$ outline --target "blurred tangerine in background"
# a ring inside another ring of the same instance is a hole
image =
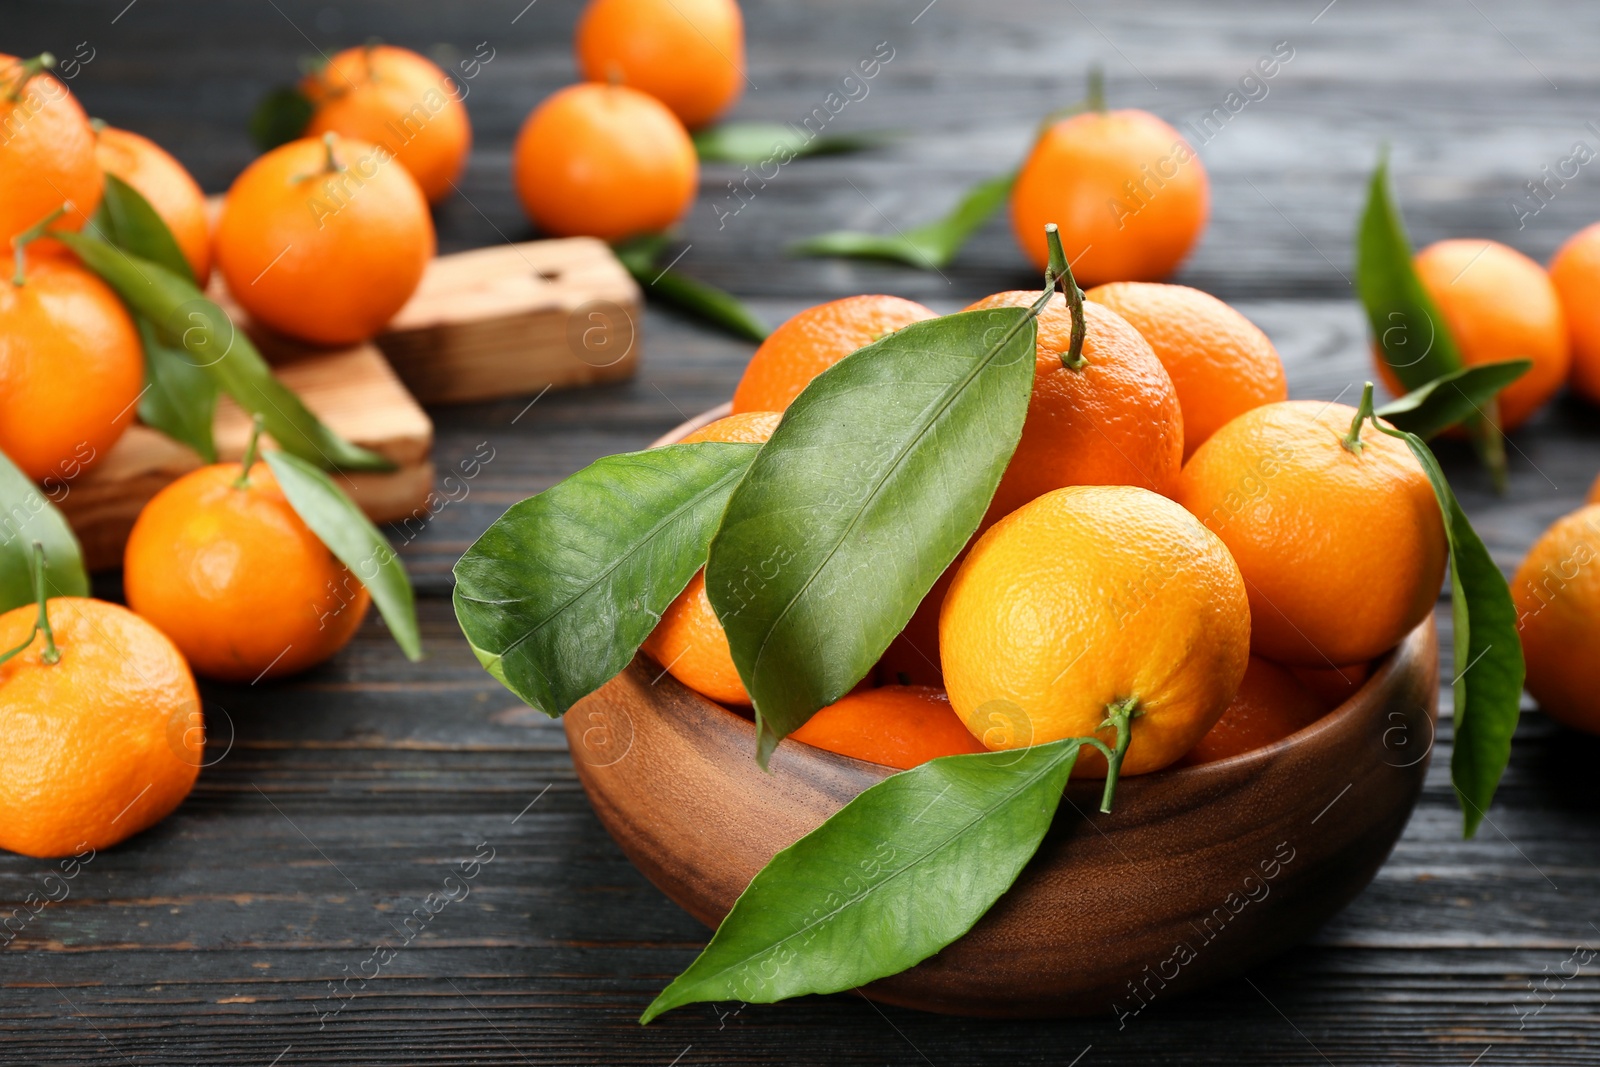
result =
[[[585,81],[621,84],[645,92],[664,103],[690,130],[711,122],[739,98],[745,83],[745,47],[742,14],[735,0],[591,0],[579,20],[575,40],[576,56]]]

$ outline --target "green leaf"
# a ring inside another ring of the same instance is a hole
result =
[[[788,251],[798,255],[889,259],[926,269],[938,269],[948,266],[971,235],[1006,203],[1016,176],[1014,172],[983,181],[971,187],[954,209],[942,219],[889,235],[847,231],[835,231],[815,236],[791,245]]]
[[[41,488],[34,483],[0,451],[0,612],[34,603],[32,543],[38,541],[43,547],[45,558],[45,583],[49,596],[88,596],[90,588],[80,546],[69,525]],[[70,487],[63,485],[64,492],[71,492]]]
[[[138,411],[141,421],[171,438],[193,449],[209,464],[217,461],[213,430],[218,389],[215,378],[204,369],[191,362],[187,353],[166,344],[146,318],[140,317],[136,320],[144,350],[147,388],[140,400]]]
[[[412,662],[421,658],[422,650],[413,590],[405,568],[385,538],[358,507],[322,470],[302,459],[282,451],[266,451],[262,457],[273,472],[288,501],[308,527],[366,587],[402,651]]]
[[[1376,414],[1398,428],[1426,439],[1477,414],[1504,388],[1531,368],[1532,360],[1516,359],[1464,368],[1436,379],[1377,409]]]
[[[765,1004],[802,994],[840,992],[904,970],[929,957],[964,934],[1011,885],[1037,849],[1054,816],[1079,749],[1080,739],[1066,739],[1025,749],[944,757],[892,776],[861,793],[811,833],[777,854],[744,890],[702,954],[652,1002],[641,1017],[641,1024],[672,1008],[693,1002],[726,1000]]]
[[[1356,233],[1356,286],[1382,359],[1409,392],[1464,369],[1465,363],[1439,309],[1426,290],[1414,268],[1412,246],[1390,188],[1386,151],[1380,158],[1369,182],[1368,200]],[[1498,404],[1494,404],[1482,415],[1466,420],[1470,438],[1497,486],[1504,484],[1506,466],[1503,441],[1498,426]]]
[[[708,596],[727,632],[734,660],[757,711],[758,759],[764,763],[777,741],[804,723],[815,711],[838,700],[866,674],[976,529],[1019,439],[1034,378],[1036,329],[1033,309],[1003,308],[965,312],[909,325],[857,351],[816,377],[791,406],[732,497],[711,548],[706,573]]]
[[[146,198],[116,175],[106,173],[102,202],[91,224],[92,232],[127,252],[158,264],[191,283],[196,282],[192,269],[167,225]]]
[[[724,122],[694,133],[693,140],[699,158],[704,162],[724,162],[753,165],[771,162],[781,166],[793,158],[850,153],[877,147],[889,141],[892,135],[881,132],[821,135],[798,129],[791,124],[759,122]]]
[[[555,718],[610,679],[630,661],[663,612],[705,562],[707,547],[731,492],[758,450],[756,445],[709,442],[665,447],[603,458],[542,493],[512,506],[456,562],[454,602],[458,621],[483,666],[529,705]]]
[[[52,231],[52,236],[66,244],[120,295],[135,313],[150,320],[161,338],[185,349],[195,364],[209,374],[216,385],[248,412],[262,416],[265,428],[283,449],[326,469],[384,471],[394,468],[383,456],[348,442],[325,426],[292,391],[277,379],[243,331],[237,331],[225,312],[186,279],[151,261],[122,250],[102,240],[82,234]]]
[[[670,269],[658,269],[655,264],[670,238],[664,234],[646,234],[620,243],[613,247],[620,261],[647,294],[700,318],[735,336],[760,343],[770,332],[770,328],[741,302],[729,293]]]
[[[1464,837],[1472,837],[1485,814],[1509,759],[1511,740],[1520,715],[1520,700],[1525,670],[1513,600],[1506,580],[1468,520],[1431,450],[1418,435],[1379,427],[1405,441],[1429,477],[1439,503],[1449,544],[1456,678],[1454,682],[1454,742],[1451,777],[1463,810]]]
[[[258,103],[249,120],[249,132],[258,149],[264,152],[302,137],[314,114],[314,105],[297,87],[281,86],[268,92]]]

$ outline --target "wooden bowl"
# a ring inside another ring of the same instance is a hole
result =
[[[1272,746],[1216,763],[1122,779],[1112,815],[1098,814],[1099,782],[1072,782],[1049,834],[1014,886],[965,936],[916,967],[863,988],[873,999],[948,1014],[1019,1017],[1138,1012],[1143,1005],[1228,978],[1302,941],[1366,887],[1401,834],[1422,786],[1433,741],[1438,690],[1437,636],[1430,617],[1387,656],[1356,695],[1312,725]],[[565,728],[577,772],[599,818],[632,862],[671,899],[709,927],[720,922],[749,881],[769,860],[892,770],[789,741],[779,744],[766,773],[756,767],[754,724],[690,690],[641,655],[624,672],[566,714]]]

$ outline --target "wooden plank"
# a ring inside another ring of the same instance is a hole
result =
[[[432,421],[406,391],[375,347],[365,345],[300,358],[276,367],[276,374],[335,432],[386,457],[398,466],[394,472],[339,474],[335,479],[374,521],[394,521],[426,516],[434,474],[430,452],[433,439]],[[203,464],[193,451],[146,427],[137,424],[129,429],[107,455],[69,486],[60,504],[83,545],[87,564],[94,571],[120,566],[127,537],[142,507],[168,483]],[[250,430],[250,418],[227,397],[219,402],[213,430],[220,458],[238,461],[244,453]]]

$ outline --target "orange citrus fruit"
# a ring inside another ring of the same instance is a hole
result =
[[[385,148],[413,175],[429,202],[437,202],[447,195],[464,167],[471,144],[471,130],[467,111],[456,83],[434,63],[410,50],[386,45],[350,48],[335,55],[323,69],[305,78],[301,89],[316,107],[305,136],[319,137],[328,132]]]
[[[1268,661],[1252,656],[1238,691],[1220,719],[1179,762],[1179,766],[1191,766],[1218,761],[1259,749],[1288,737],[1321,718],[1326,711],[1320,700],[1289,671]]]
[[[940,651],[950,700],[970,731],[992,751],[1099,733],[1110,706],[1131,702],[1135,708],[1123,773],[1138,774],[1167,766],[1187,753],[1219,719],[1239,688],[1249,656],[1251,617],[1240,571],[1220,539],[1169,498],[1131,486],[1074,486],[1047,493],[1002,519],[976,542],[954,578],[940,615]],[[1106,761],[1096,750],[1082,751],[1076,773],[1104,775]]]
[[[65,597],[48,600],[48,617],[59,658],[48,663],[46,636],[37,632],[27,649],[0,666],[0,848],[39,858],[52,858],[108,847],[151,826],[173,811],[190,792],[202,762],[204,743],[199,724],[200,701],[192,674],[172,642],[146,621],[121,606],[85,598]],[[26,639],[39,613],[32,603],[0,615],[0,652],[17,647]]]
[[[60,81],[39,69],[38,60],[24,60],[0,53],[0,249],[9,249],[9,240],[69,202],[71,208],[53,225],[64,230],[78,230],[96,210],[102,194],[103,174],[95,156],[94,132],[82,107]]]
[[[1333,667],[1296,667],[1290,668],[1292,674],[1329,710],[1339,706],[1355,694],[1372,674],[1372,663],[1365,662]]]
[[[586,235],[612,240],[668,228],[684,214],[694,197],[698,179],[698,159],[692,142],[679,119],[657,99],[627,86],[586,83],[567,87],[550,96],[527,117],[513,148],[513,184],[524,209],[540,229],[554,236]]]
[[[1600,403],[1600,222],[1585,228],[1567,240],[1556,253],[1549,266],[1549,277],[1558,294],[1568,330],[1571,360],[1570,383],[1574,391],[1592,403]]]
[[[1534,544],[1511,582],[1526,666],[1526,688],[1546,714],[1565,725],[1600,735],[1600,691],[1595,687],[1593,665],[1600,654],[1600,506],[1590,504],[1556,521]]]
[[[1011,195],[1011,220],[1020,246],[1041,271],[1047,263],[1045,224],[1056,223],[1075,278],[1084,287],[1122,280],[1159,280],[1174,271],[1201,235],[1209,212],[1209,180],[1198,157],[1175,129],[1147,111],[1133,110],[1087,111],[1054,123],[1040,136],[1018,174]]]
[[[1084,302],[1086,332],[1081,354],[1086,363],[1076,370],[1063,365],[1062,357],[1069,350],[1072,316],[1064,296],[1057,293],[1038,318],[1035,380],[1022,436],[984,520],[989,524],[1043,493],[1069,485],[1133,485],[1171,496],[1175,490],[1183,456],[1184,424],[1180,404],[1171,379],[1150,346],[1127,321],[1099,304]],[[966,308],[1027,307],[1037,300],[1038,293],[1012,291],[993,294]]]
[[[1566,378],[1570,364],[1569,341],[1561,301],[1549,276],[1535,261],[1496,241],[1459,239],[1436,242],[1416,254],[1414,264],[1422,284],[1438,308],[1466,366],[1520,358],[1532,359],[1533,367],[1498,394],[1500,426],[1508,431],[1518,427],[1557,392]],[[1375,364],[1387,387],[1398,396],[1406,390],[1374,346]],[[1419,342],[1419,353],[1432,343],[1431,338]]]
[[[935,312],[919,303],[888,295],[859,295],[827,302],[799,312],[779,326],[757,347],[732,397],[732,411],[783,411],[804,389],[814,377],[857,350],[912,323],[937,317]]]
[[[146,199],[170,230],[202,289],[210,274],[211,236],[203,191],[181,163],[152,141],[138,134],[104,125],[97,131],[95,153],[100,166],[106,173],[116,175]]]
[[[1250,408],[1288,398],[1284,367],[1275,346],[1255,324],[1226,303],[1202,291],[1185,286],[1143,282],[1119,282],[1095,287],[1085,297],[1115,312],[1132,324],[1150,345],[1170,376],[1182,410],[1185,459],[1221,426]]]
[[[620,83],[651,95],[667,106],[689,129],[709,123],[738,99],[745,84],[745,52],[742,14],[736,0],[591,0],[580,18],[576,33],[576,54],[584,78],[591,82]]]
[[[1283,664],[1328,667],[1371,659],[1392,648],[1427,616],[1439,594],[1446,561],[1446,540],[1438,506],[1427,475],[1403,442],[1364,422],[1356,451],[1343,444],[1357,410],[1341,404],[1287,400],[1252,409],[1225,425],[1198,449],[1183,470],[1178,499],[1229,547],[1246,582],[1252,611],[1253,652]]]
[[[727,637],[706,595],[702,568],[663,613],[657,626],[643,644],[641,649],[685,685],[720,703],[746,705],[751,702],[733,661]],[[772,435],[782,417],[780,412],[746,412],[720,419],[686,436],[680,443],[687,444],[702,442],[763,443]]]
[[[33,480],[69,479],[109,451],[134,418],[137,401],[144,386],[143,351],[136,327],[116,294],[94,274],[65,256],[31,254],[30,244],[22,286],[15,285],[12,269],[0,270],[0,449]]]
[[[434,229],[425,198],[413,177],[386,149],[329,134],[325,139],[308,138],[287,143],[258,158],[237,178],[227,195],[215,237],[216,261],[234,298],[261,323],[292,337],[323,345],[352,344],[374,336],[410,298],[435,250]]]
[[[125,548],[124,587],[129,606],[168,635],[201,675],[225,681],[251,681],[295,674],[329,658],[351,640],[371,602],[367,590],[305,524],[288,501],[265,462],[252,465],[246,484],[239,485],[241,463],[221,463],[195,470],[167,486],[143,508]]]
[[[789,735],[791,739],[846,756],[903,770],[942,756],[985,751],[954,712],[946,692],[935,687],[894,685],[854,692],[814,714],[806,723]]]

